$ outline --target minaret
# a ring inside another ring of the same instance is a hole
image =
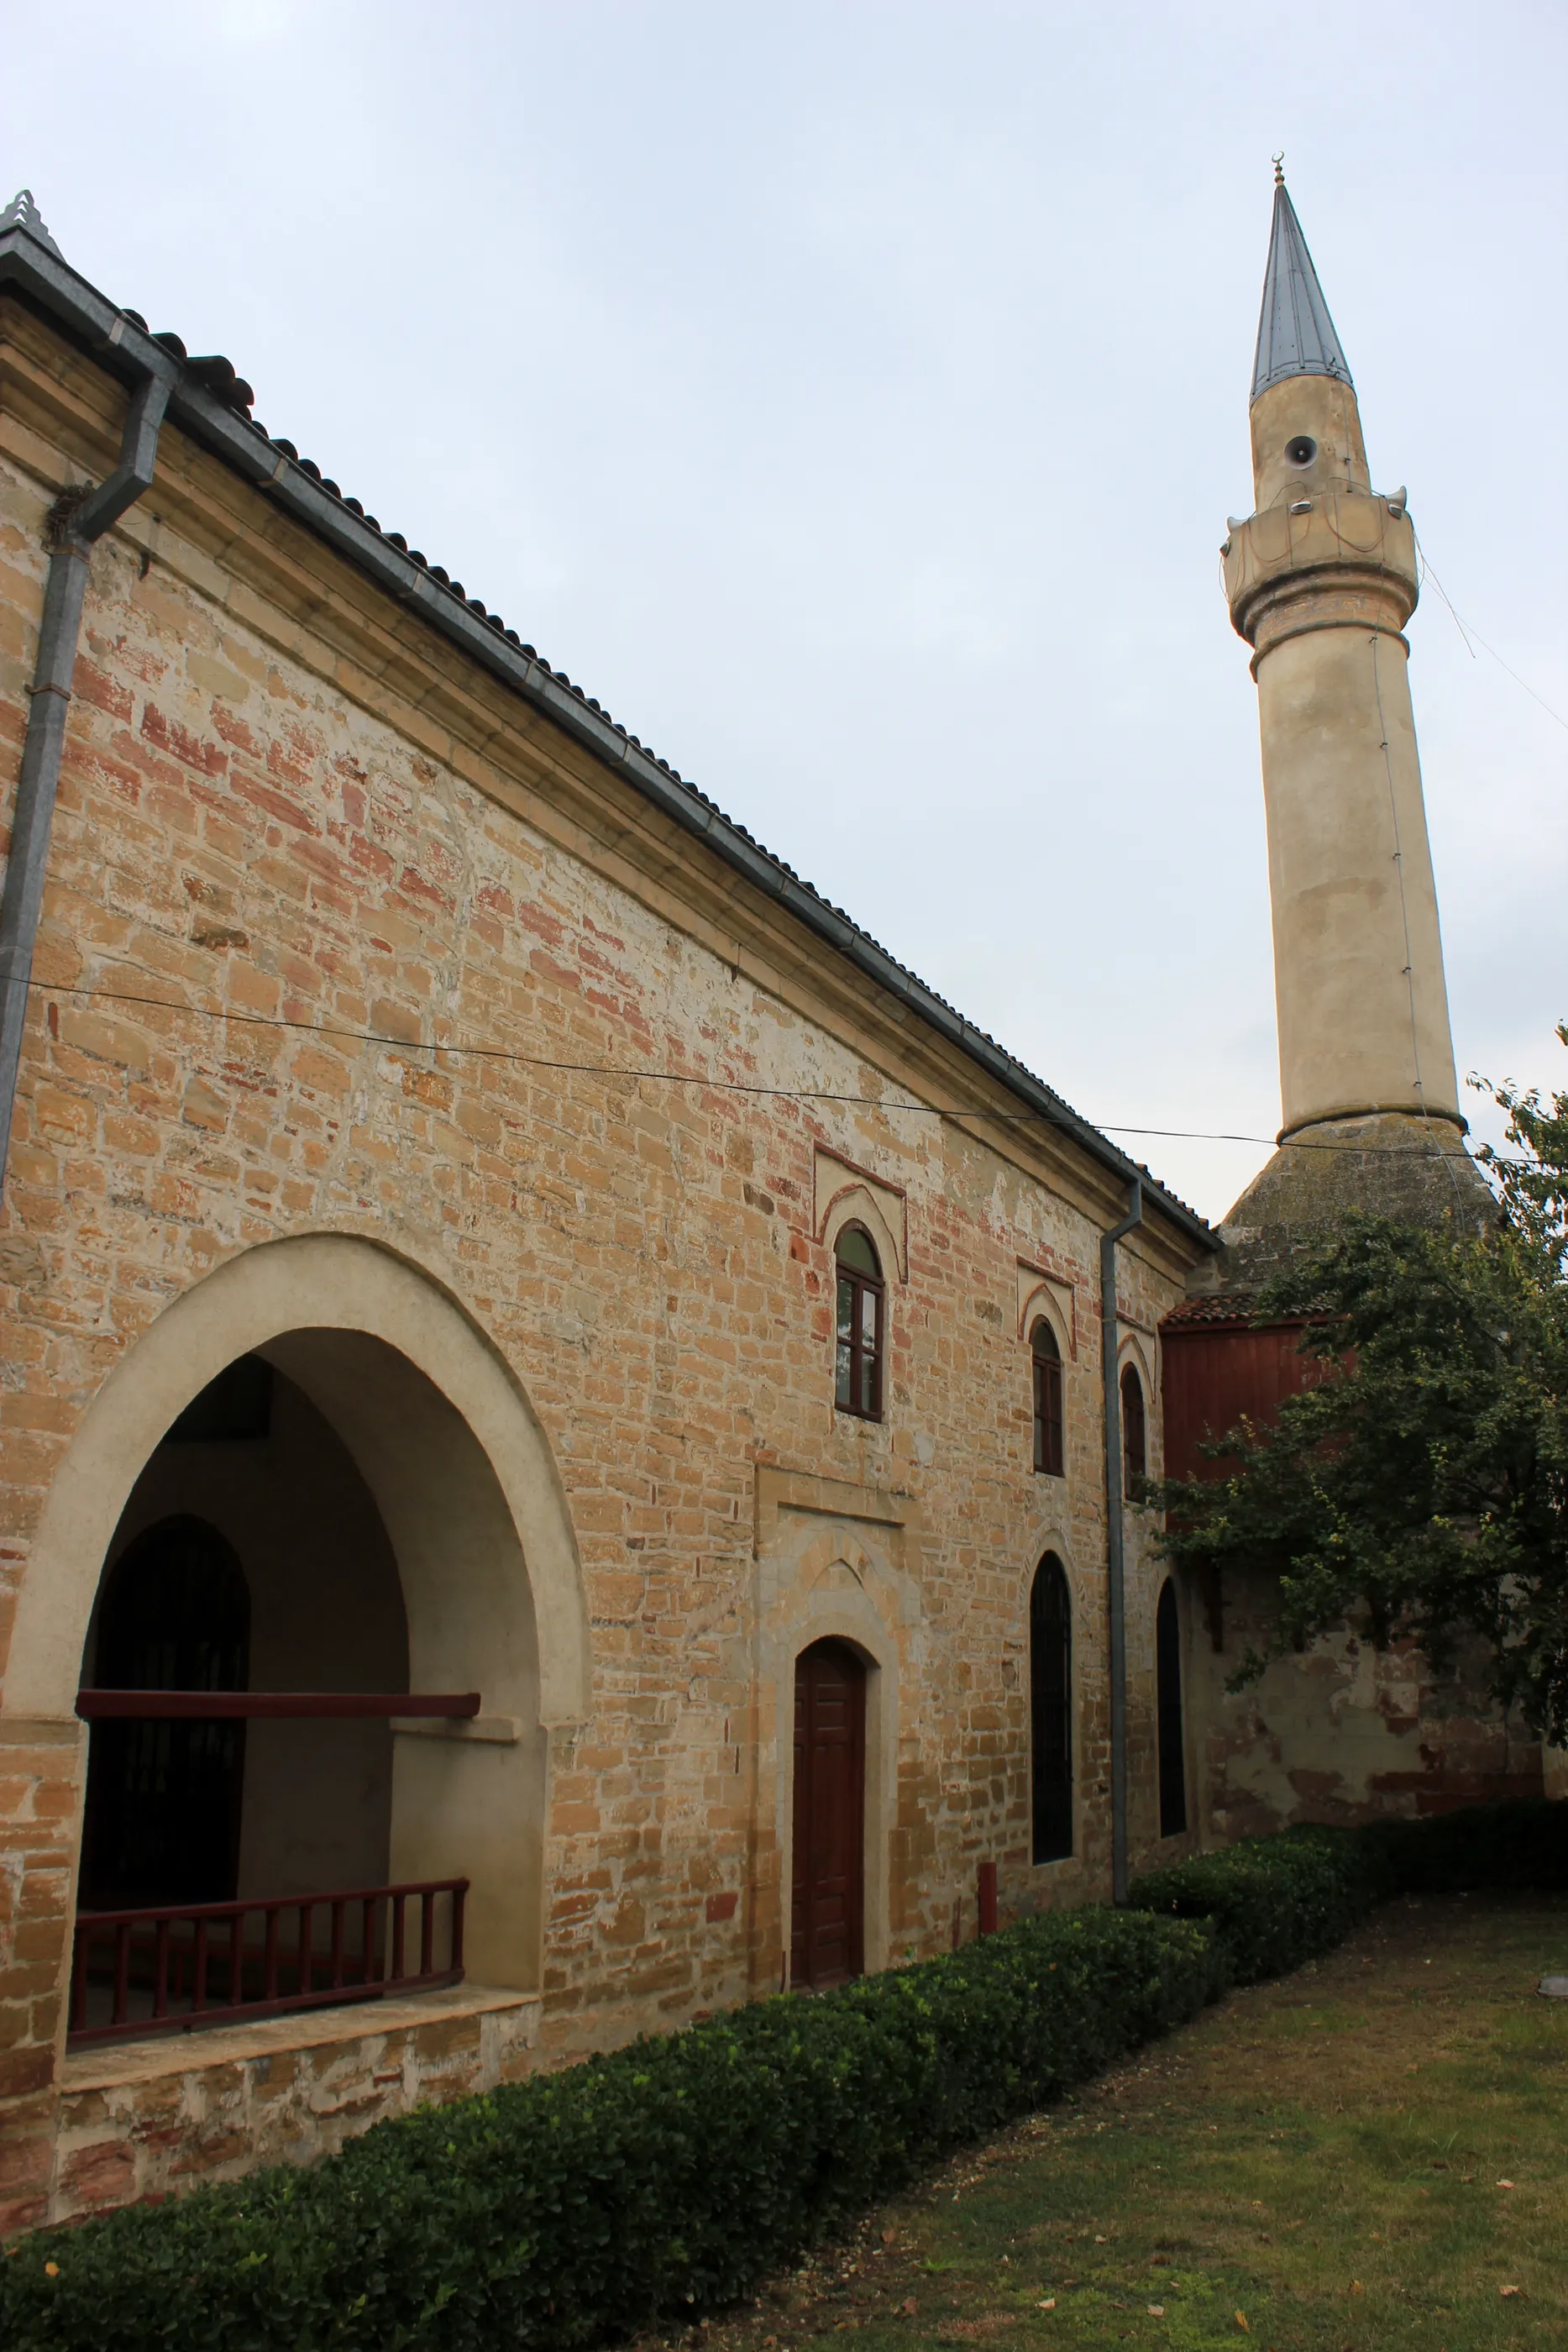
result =
[[[1404,491],[1374,493],[1353,381],[1279,167],[1249,411],[1257,511],[1231,523],[1222,553],[1233,625],[1255,650],[1270,864],[1282,1106],[1281,1150],[1238,1202],[1228,1223],[1245,1228],[1320,1225],[1351,1204],[1426,1218],[1479,1202],[1479,1178],[1465,1152],[1403,627],[1418,601],[1416,546]]]

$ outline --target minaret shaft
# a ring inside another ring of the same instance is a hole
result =
[[[1301,598],[1301,632],[1281,638],[1260,661],[1257,671],[1268,830],[1283,1133],[1354,1112],[1401,1110],[1459,1118],[1436,896],[1403,639],[1380,625],[1314,619],[1319,597]]]
[[[1403,631],[1418,596],[1414,535],[1403,500],[1373,494],[1354,389],[1288,195],[1278,188],[1251,415],[1257,510],[1225,542],[1226,587],[1235,627],[1255,647],[1270,875],[1284,1135],[1355,1113],[1414,1113],[1464,1124],[1459,1111],[1438,922]]]

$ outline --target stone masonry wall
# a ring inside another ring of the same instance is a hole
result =
[[[55,2168],[45,2218],[55,2223],[129,2202],[162,2199],[201,2182],[230,2179],[259,2163],[309,2164],[380,2122],[433,2102],[481,2093],[526,2071],[539,2004],[524,1997],[476,1999],[458,1992],[323,2012],[95,2050],[68,2061],[61,2078]]]
[[[1214,1843],[1270,1833],[1301,1821],[1352,1825],[1391,1815],[1415,1817],[1474,1803],[1540,1797],[1545,1789],[1543,1748],[1517,1716],[1501,1717],[1488,1696],[1482,1660],[1459,1677],[1439,1678],[1414,1643],[1403,1640],[1382,1652],[1346,1628],[1322,1636],[1300,1654],[1275,1658],[1259,1680],[1236,1693],[1225,1683],[1249,1650],[1264,1654],[1273,1633],[1275,1596],[1266,1580],[1231,1573],[1226,1580],[1220,1652],[1202,1630],[1189,1651],[1191,1707],[1201,1730],[1203,1822]]]
[[[332,1231],[390,1247],[454,1297],[514,1370],[549,1437],[580,1547],[593,1644],[592,1719],[555,1738],[546,1853],[543,2048],[559,2056],[777,1985],[785,1928],[779,1827],[789,1733],[758,1675],[759,1642],[796,1643],[840,1603],[881,1613],[892,1680],[883,1958],[936,1950],[972,1927],[975,1863],[1000,1859],[1005,1909],[1099,1894],[1109,1868],[1097,1234],[1123,1206],[1113,1184],[1058,1138],[898,1106],[976,1100],[977,1075],[656,820],[580,750],[442,646],[169,428],[154,491],[94,553],[0,1231],[0,1661],[41,1505],[102,1381],[171,1302],[237,1254],[278,1236]],[[13,310],[0,310],[0,789],[8,799],[20,751],[44,579],[46,515],[62,483],[110,463],[120,396],[94,366]],[[79,1811],[78,1748],[59,1724],[15,1727],[0,1872],[0,2087],[18,2151],[52,2095]],[[908,1278],[888,1266],[888,1412],[879,1425],[832,1410],[832,1258],[817,1228],[824,1151],[904,1208]],[[1028,1864],[1027,1615],[1030,1573],[1048,1546],[1061,1553],[1074,1591],[1080,1847],[1071,1864]],[[1067,1476],[1035,1477],[1020,1286],[1050,1281],[1066,1334]],[[1134,1512],[1130,1607],[1135,1837],[1155,1834],[1150,1662],[1156,1567]],[[1153,1332],[1181,1290],[1186,1246],[1157,1217],[1122,1255],[1127,1326],[1157,1379]],[[9,2213],[34,2215],[42,2160],[13,2152]],[[767,1467],[821,1483],[759,1500]]]

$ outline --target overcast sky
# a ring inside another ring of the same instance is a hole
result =
[[[257,389],[256,415],[399,530],[1088,1116],[1113,1129],[1239,1131],[1258,1144],[1121,1135],[1176,1190],[1218,1217],[1265,1156],[1280,1114],[1255,693],[1218,584],[1225,516],[1251,509],[1246,402],[1270,218],[1271,154],[1279,149],[1357,386],[1375,484],[1407,488],[1426,557],[1472,633],[1473,656],[1431,583],[1411,626],[1414,679],[1459,1068],[1568,1084],[1551,1029],[1568,1010],[1563,415],[1568,16],[1560,0],[1338,5],[783,5],[567,0],[551,6],[220,0],[124,7],[55,1],[6,17],[0,95],[0,181],[28,185],[72,265],[198,352],[224,351]]]

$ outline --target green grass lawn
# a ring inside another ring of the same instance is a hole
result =
[[[1410,1899],[1388,1906],[1341,1952],[1286,1979],[1242,1992],[1077,2097],[965,2154],[834,2249],[768,2289],[751,2308],[692,2332],[712,2352],[802,2352],[853,2332],[858,2352],[910,2352],[923,2345],[994,2341],[999,2352],[1133,2344],[1182,2348],[1249,2343],[1279,2352],[1485,2352],[1489,2347],[1568,2347],[1568,2004],[1535,1994],[1542,1973],[1568,1971],[1568,1897]]]

